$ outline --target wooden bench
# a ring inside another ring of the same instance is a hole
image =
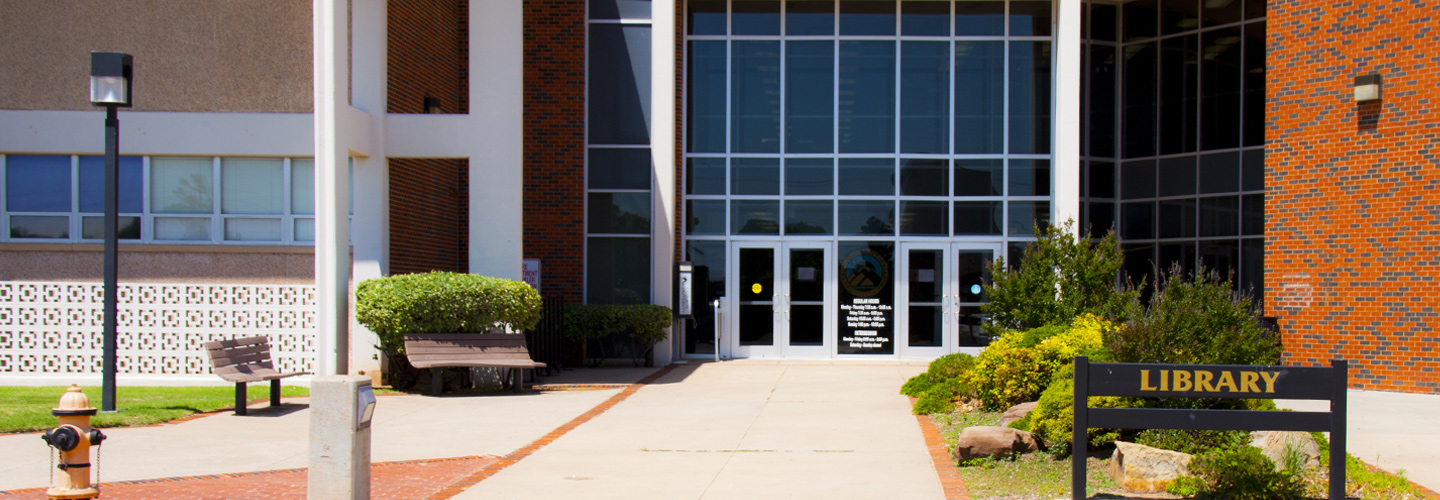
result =
[[[271,348],[267,336],[252,337],[204,343],[210,358],[214,373],[227,381],[234,382],[236,387],[235,400],[235,415],[247,415],[246,385],[251,382],[270,381],[270,403],[271,407],[280,405],[280,379],[288,377],[309,374],[310,372],[283,373],[275,370],[271,360]]]
[[[418,369],[430,368],[432,372],[432,396],[440,396],[443,392],[442,367],[494,367],[511,369],[514,376],[513,391],[520,392],[523,381],[522,370],[547,367],[545,363],[533,361],[530,357],[523,334],[492,333],[488,334],[458,333],[454,334],[407,334],[403,336],[406,354],[411,365]]]

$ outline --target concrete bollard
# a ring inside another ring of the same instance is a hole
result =
[[[370,376],[316,376],[311,383],[310,408],[311,412],[310,445],[307,495],[309,499],[370,499],[371,432],[370,421],[375,403]]]

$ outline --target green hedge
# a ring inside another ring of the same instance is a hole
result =
[[[542,303],[539,293],[523,282],[477,275],[446,272],[430,272],[418,274],[405,274],[367,280],[359,284],[356,291],[356,320],[380,336],[382,350],[388,353],[403,353],[402,333],[485,333],[499,325],[507,324],[516,331],[532,329],[540,318]]]
[[[634,347],[636,355],[646,358],[649,364],[649,355],[654,345],[665,339],[673,318],[671,309],[663,306],[646,304],[642,305],[573,305],[566,308],[566,333],[571,339],[580,341],[597,340],[616,334],[625,335]],[[601,358],[606,357],[602,349]]]

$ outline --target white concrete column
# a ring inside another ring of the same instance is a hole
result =
[[[675,81],[675,0],[657,0],[652,3],[650,129],[653,172],[652,199],[652,303],[673,307],[672,297],[677,205],[675,156],[676,148],[675,106],[676,102]],[[679,331],[679,327],[671,327],[671,334],[654,348],[656,365],[670,364],[674,354],[675,336]]]
[[[369,114],[369,156],[355,156],[354,165],[353,221],[351,239],[353,255],[353,282],[358,285],[362,281],[383,276],[388,272],[389,242],[389,214],[388,161],[385,145],[388,103],[387,2],[378,0],[354,2],[351,31],[352,49],[352,106]],[[357,323],[350,324],[351,342],[349,369],[353,373],[378,374],[380,369],[379,352],[374,346],[379,344],[378,336]]]
[[[318,311],[317,320],[317,375],[347,374],[349,353],[348,323],[350,266],[348,238],[348,182],[346,176],[349,152],[341,125],[341,115],[348,110],[348,2],[344,0],[313,0],[315,154],[316,218],[315,261]]]
[[[523,3],[516,0],[473,0],[470,5],[470,41],[469,136],[461,139],[469,148],[469,264],[471,273],[516,280],[521,278],[522,245],[523,77]]]
[[[1081,0],[1059,0],[1054,42],[1055,66],[1053,73],[1055,95],[1053,101],[1053,148],[1054,156],[1052,193],[1054,202],[1052,221],[1056,224],[1062,224],[1068,219],[1074,219],[1077,233],[1082,230],[1079,226],[1081,209],[1079,196],[1081,179],[1080,165],[1081,137],[1080,97],[1082,39],[1081,34]]]

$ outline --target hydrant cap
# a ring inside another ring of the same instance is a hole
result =
[[[87,397],[77,385],[72,384],[60,399],[57,407],[52,410],[53,416],[65,416],[94,415],[99,411],[91,405]]]

